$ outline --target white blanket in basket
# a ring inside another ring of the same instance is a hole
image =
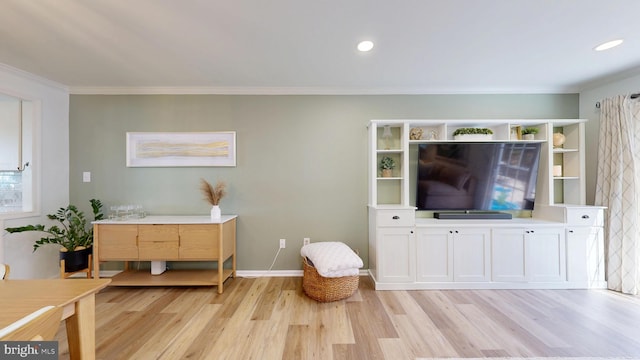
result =
[[[313,264],[317,271],[321,276],[330,278],[359,275],[359,268],[363,267],[362,259],[350,248],[345,244],[341,242],[317,242],[302,247],[301,251],[301,255],[308,258]]]

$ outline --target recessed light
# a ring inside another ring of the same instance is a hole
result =
[[[357,45],[357,49],[362,52],[366,52],[371,50],[374,46],[373,42],[368,40],[366,41],[362,41]]]
[[[624,40],[622,39],[618,39],[610,41],[609,41],[597,46],[597,47],[594,48],[595,51],[602,51],[610,49],[619,45],[623,43]]]

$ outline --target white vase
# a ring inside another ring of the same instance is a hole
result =
[[[217,205],[213,205],[211,209],[211,220],[214,221],[219,221],[221,218],[221,211],[219,206]]]

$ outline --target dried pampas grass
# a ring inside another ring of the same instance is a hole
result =
[[[226,195],[225,189],[226,185],[224,182],[218,181],[214,187],[210,183],[203,179],[201,179],[201,190],[205,196],[205,200],[209,202],[213,206],[219,205],[220,200]]]

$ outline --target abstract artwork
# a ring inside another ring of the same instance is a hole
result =
[[[229,167],[236,166],[236,135],[234,131],[224,132],[126,132],[126,167],[192,167],[225,166]]]

